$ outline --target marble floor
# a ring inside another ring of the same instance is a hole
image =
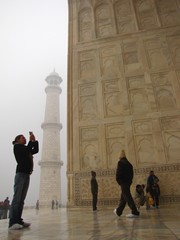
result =
[[[157,240],[162,239],[171,240],[180,239],[180,205],[167,205],[157,209],[146,210],[144,207],[141,208],[140,217],[132,219],[125,216],[126,214],[131,213],[127,207],[121,217],[116,217],[113,212],[113,209],[108,208],[108,209],[103,208],[96,212],[92,212],[90,208],[61,208],[57,210],[46,209],[46,210],[25,209],[23,213],[24,220],[33,223],[29,229],[19,230],[8,230],[8,220],[0,220],[0,240],[146,240],[153,239]]]

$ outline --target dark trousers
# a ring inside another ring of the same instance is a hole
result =
[[[149,192],[154,201],[153,207],[154,206],[158,207],[159,205],[159,194],[155,191],[157,190],[155,190],[151,188],[150,187]]]
[[[97,210],[97,193],[92,193],[92,203],[93,211]]]
[[[10,209],[9,220],[9,227],[16,223],[21,224],[23,224],[23,219],[21,218],[24,204],[24,200],[25,200],[29,185],[30,179],[30,178],[29,174],[23,173],[16,173],[15,177],[14,190],[14,194]]]
[[[117,209],[116,210],[117,214],[120,216],[122,213],[126,205],[126,202],[131,210],[132,215],[133,214],[137,214],[138,212],[138,211],[135,204],[130,191],[130,185],[128,184],[121,184],[121,193],[119,205]]]
[[[153,194],[153,198],[154,202],[153,206],[158,207],[159,205],[159,194],[155,192]]]
[[[5,210],[4,208],[3,219],[7,219],[8,217],[8,209],[6,208]]]

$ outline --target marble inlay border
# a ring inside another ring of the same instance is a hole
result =
[[[161,197],[160,198],[160,203],[161,205],[166,204],[175,203],[179,203],[180,201],[180,196],[163,196]],[[98,206],[117,206],[119,202],[119,199],[111,199],[107,200],[98,200]],[[91,206],[92,204],[92,200],[82,200],[78,199],[75,201],[75,205],[77,206],[81,206],[84,207]]]
[[[164,196],[160,197],[160,202],[161,204],[174,203],[179,203],[180,201],[180,196]]]
[[[82,189],[80,188],[81,180],[83,179],[87,179],[87,177],[90,181],[91,175],[90,171],[85,171],[87,172],[74,172],[74,193],[75,201],[74,201],[76,206],[91,206],[93,200],[89,199],[82,199],[81,193]],[[140,175],[144,174],[148,175],[148,174],[150,170],[154,170],[158,176],[158,172],[159,173],[180,172],[180,164],[170,164],[172,165],[151,166],[139,168],[134,168],[134,174],[136,175]],[[180,202],[180,196],[178,195],[174,196],[170,195],[162,195],[160,199],[161,203],[163,204]],[[108,206],[117,205],[119,200],[120,199],[115,198],[111,199],[113,198],[105,199],[102,198],[98,200],[98,205],[103,206]],[[96,170],[97,175],[98,179],[100,177],[104,177],[115,176],[116,169],[110,169],[108,170]]]
[[[172,165],[167,165],[155,166],[139,168],[135,168],[134,171],[134,172],[136,175],[144,173],[149,173],[150,170],[154,170],[156,173],[160,172],[158,173],[173,172],[179,172],[180,170],[180,164],[170,164]]]
[[[151,166],[139,168],[134,168],[134,174],[136,175],[144,173],[149,173],[150,170],[154,170],[156,172],[173,172],[180,171],[180,164],[168,164],[164,165],[160,165],[162,166],[157,165],[155,166]],[[108,176],[115,175],[115,173],[116,169],[105,169],[101,170],[96,170],[96,172],[97,176],[101,177],[102,176]],[[79,181],[80,178],[85,177],[90,177],[91,175],[90,171],[82,172],[82,171],[80,172],[74,172],[75,182],[78,181]]]

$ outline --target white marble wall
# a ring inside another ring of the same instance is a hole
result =
[[[149,170],[153,169],[160,179],[162,202],[180,201],[180,191],[178,187],[180,183],[180,79],[180,0],[175,0],[69,0],[69,24],[68,93],[68,199],[69,205],[89,205],[91,201],[90,184],[90,170],[96,170],[100,191],[99,198],[101,204],[112,204],[120,197],[114,174],[120,150],[125,149],[128,157],[135,169],[134,185],[138,183],[145,183]]]

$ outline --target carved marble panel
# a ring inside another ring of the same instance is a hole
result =
[[[117,162],[119,158],[120,150],[124,149],[125,147],[125,137],[121,137],[123,138],[113,138],[107,139],[107,147],[108,157],[107,155],[108,163],[108,168],[115,168],[117,164]]]
[[[176,0],[170,0],[172,1],[166,0],[156,0],[157,7],[159,16],[161,21],[162,26],[166,26],[179,25],[180,23],[180,9],[178,9],[177,2]]]
[[[180,159],[180,116],[173,116],[171,117],[165,117],[160,119],[161,121],[162,133],[164,140],[165,149],[167,158],[167,161],[170,163],[179,163]]]
[[[135,0],[134,3],[137,15],[137,18],[140,30],[141,29],[148,29],[155,28],[159,27],[157,16],[157,14],[155,10],[155,7],[153,1],[149,0]]]
[[[145,88],[146,87],[145,82],[145,80],[144,75],[139,75],[141,76],[137,76],[126,78],[127,84],[129,89]]]
[[[90,177],[89,179],[87,178],[81,178],[80,181],[80,187],[79,185],[81,194],[81,200],[91,199],[92,197],[90,183]]]
[[[92,5],[92,1],[90,0],[78,0],[77,3],[77,10],[80,10],[86,8],[84,7],[88,7]]]
[[[119,56],[120,54],[118,53],[119,51],[116,46],[112,45],[113,46],[109,46],[102,48],[99,50],[100,60],[101,76],[105,77],[105,78],[109,77],[113,77],[118,75],[120,71],[120,67]]]
[[[146,88],[145,79],[143,75],[138,76],[130,77],[126,79],[127,81],[129,96],[130,106],[132,114],[133,113],[141,113],[150,111],[150,106],[148,96],[148,92]]]
[[[114,23],[111,9],[110,4],[100,4],[95,10],[96,29],[97,38],[98,37],[104,37],[111,36],[115,34]]]
[[[119,158],[120,152],[121,150],[125,148],[125,130],[124,125],[123,123],[119,124],[115,123],[113,124],[109,124],[105,125],[106,139],[107,150],[106,154],[108,162],[107,161],[108,167],[109,168],[114,168],[117,166],[117,162]]]
[[[80,119],[82,120],[86,120],[95,118],[97,114],[97,109],[96,98],[95,100],[94,96],[90,96],[86,97],[80,97],[79,110]]]
[[[79,41],[87,41],[92,40],[93,36],[93,26],[92,22],[93,24],[92,18],[93,20],[92,16],[93,12],[92,14],[92,9],[90,8],[86,8],[82,10],[79,13]]]
[[[105,81],[104,81],[102,85],[103,87],[104,108],[104,112],[105,116],[109,117],[116,116],[120,115],[124,113],[124,109],[121,91],[122,93],[121,83],[120,79],[111,79],[113,80]]]
[[[148,98],[148,95],[146,89],[134,89],[129,91],[130,97],[130,105],[132,113],[139,113],[148,112],[150,109]]]
[[[123,123],[116,123],[112,124],[109,124],[105,125],[106,133],[106,138],[114,138],[121,137],[123,136],[124,138],[125,132],[125,127]]]
[[[87,96],[96,95],[96,85],[94,84],[82,84],[80,85],[79,86],[79,96]]]
[[[154,93],[156,101],[157,106],[159,110],[163,110],[176,108],[176,100],[175,95],[172,84],[171,79],[171,73],[169,72],[159,72],[161,73],[157,73],[151,74],[152,83],[154,88]]]
[[[133,121],[133,132],[135,135],[142,134],[151,134],[152,132],[152,122],[149,120],[142,120],[140,121]]]
[[[98,175],[96,178],[98,182],[99,189],[98,194],[99,195],[104,199],[110,199],[115,197],[119,197],[118,185],[115,182],[115,178],[113,177],[108,177],[104,176],[103,178],[99,178]],[[92,202],[92,198],[90,182],[91,177],[86,178],[84,177],[82,178],[80,178],[79,183],[80,192],[80,196],[79,197],[82,202],[88,200],[91,202]],[[118,194],[115,194],[116,193]]]
[[[104,177],[101,179],[99,181],[100,186],[99,193],[102,195],[103,199],[113,199],[115,197],[119,197],[119,193],[118,188],[120,187],[116,184],[115,177],[113,176],[109,177]]]
[[[78,63],[79,71],[79,79],[82,80],[86,80],[90,79],[91,81],[95,81],[96,77],[96,64],[95,57],[95,53],[92,49],[92,51],[84,51],[79,53],[79,65]]]
[[[138,55],[137,51],[133,52],[124,53],[124,63],[127,64],[131,64],[138,63]]]
[[[157,106],[159,110],[174,109],[176,108],[176,101],[173,91],[172,86],[160,86],[155,88],[154,87],[156,102],[157,100]]]
[[[97,127],[88,127],[90,128],[83,127],[85,128],[81,128],[81,140],[84,141],[90,141],[96,139],[98,139],[98,131]]]
[[[86,120],[95,118],[97,114],[97,104],[96,95],[95,84],[82,84],[84,85],[79,85],[79,114],[80,120]]]
[[[121,79],[111,79],[113,80],[104,81],[103,84],[103,92],[106,93],[116,92],[117,91],[122,92],[122,83]]]
[[[166,150],[168,162],[171,163],[179,163],[180,159],[180,131],[176,131],[166,132],[166,130],[163,134],[165,143]]]
[[[169,58],[169,57],[166,45],[160,40],[162,39],[155,38],[153,39],[151,39],[144,41],[145,50],[149,67],[151,70],[160,69],[167,69],[169,66],[168,62]]]
[[[138,164],[146,164],[151,165],[157,163],[157,159],[155,157],[155,145],[154,140],[152,134],[151,135],[147,135],[135,136],[136,148],[136,149],[138,156]]]
[[[135,31],[136,29],[134,16],[130,1],[131,0],[120,0],[116,2],[114,6],[115,11],[115,15],[117,26],[118,33],[121,34],[130,33]]]
[[[119,197],[118,186],[115,181],[115,178],[113,177],[108,177],[110,178],[104,177],[100,179],[98,179],[98,183],[100,187],[99,189],[99,193],[102,197],[104,199],[113,199],[115,197]]]
[[[117,116],[121,114],[122,114],[122,109],[123,111],[121,104],[121,98],[119,94],[119,92],[115,92],[113,93],[105,93],[104,97],[105,101],[105,115],[108,116]]]
[[[98,164],[100,163],[100,159],[98,149],[99,149],[98,142],[97,140],[93,140],[95,141],[82,142],[82,154],[80,158],[81,160],[81,168],[84,169],[95,169],[101,166]]]
[[[81,168],[84,169],[96,169],[100,167],[101,167],[100,155],[99,151],[100,147],[99,146],[99,142],[98,138],[99,136],[99,132],[97,127],[87,127],[85,128],[80,128],[80,150]]]
[[[160,72],[158,73],[151,74],[151,77],[152,83],[154,87],[159,86],[164,86],[173,84],[171,82],[171,73],[169,72]]]
[[[125,72],[132,73],[130,72],[135,72],[143,69],[142,64],[140,57],[139,49],[139,45],[138,41],[124,40],[122,42],[122,53],[124,66]]]
[[[163,131],[167,130],[165,131],[173,130],[173,131],[175,130],[180,131],[180,116],[174,116],[172,117],[167,117],[161,118],[161,126]]]
[[[179,110],[180,106],[180,71],[172,71],[170,77],[171,77],[172,85],[174,93],[174,95],[176,99],[176,106]]]
[[[172,59],[174,63],[175,67],[179,68],[180,66],[180,35],[175,35],[177,36],[173,36],[168,38],[168,42],[171,52]]]
[[[158,162],[160,160],[157,160],[155,153],[155,145],[156,147],[155,141],[153,135],[153,129],[151,120],[141,120],[137,121],[134,121],[132,122],[133,132],[135,144],[136,148],[135,146],[136,151],[137,159],[138,164],[146,164],[151,165]]]
[[[180,86],[180,71],[176,71],[176,73],[178,81],[178,90]]]
[[[133,40],[135,41],[131,40],[123,40],[122,44],[123,42],[123,52],[135,52],[137,49],[138,45],[137,41]]]

